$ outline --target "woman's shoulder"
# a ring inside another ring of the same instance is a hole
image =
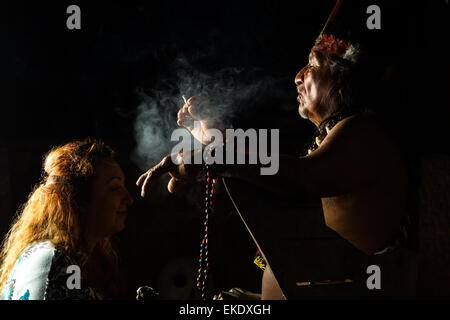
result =
[[[95,293],[82,282],[80,268],[76,263],[64,250],[57,248],[49,241],[43,241],[32,244],[22,251],[7,281],[2,294],[2,298],[6,300],[53,300],[76,299],[95,299]]]
[[[22,251],[21,255],[19,256],[18,263],[20,266],[28,264],[39,264],[37,265],[45,264],[49,259],[53,259],[54,255],[55,255],[56,249],[50,241],[39,241],[41,242],[36,242],[30,245]]]
[[[36,300],[43,299],[46,287],[46,281],[51,268],[56,251],[55,247],[48,241],[43,241],[34,243],[25,248],[19,256],[5,285],[2,295],[2,299],[23,300]]]

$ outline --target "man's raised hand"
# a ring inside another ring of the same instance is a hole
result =
[[[179,126],[183,126],[189,130],[194,137],[203,144],[207,145],[212,142],[212,137],[207,134],[207,129],[217,129],[224,132],[224,125],[223,120],[220,115],[219,108],[207,99],[201,96],[193,96],[187,100],[183,107],[179,110],[177,123]],[[197,121],[197,126],[193,123]]]
[[[181,186],[195,178],[201,169],[201,165],[189,164],[184,164],[181,160],[179,164],[174,163],[171,155],[166,155],[160,163],[150,169],[140,176],[136,183],[137,186],[141,187],[141,196],[146,197],[156,182],[167,172],[171,177],[167,187],[169,192],[172,193],[176,192]],[[177,155],[181,159],[182,155]]]

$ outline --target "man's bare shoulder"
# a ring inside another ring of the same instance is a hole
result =
[[[383,153],[388,152],[393,152],[395,148],[391,137],[384,127],[374,119],[368,116],[360,115],[355,115],[344,119],[337,124],[330,132],[324,142],[328,144],[335,143],[344,146],[352,147],[360,152],[364,150],[367,152],[379,152],[383,149]]]
[[[401,167],[401,157],[399,151],[395,146],[387,131],[378,123],[370,118],[358,115],[349,117],[341,121],[331,130],[318,149],[310,155],[310,170],[323,177],[327,177],[330,186],[335,186],[328,188],[334,192],[325,192],[322,194],[339,194],[362,188],[364,186],[372,185],[377,182],[384,179]]]
[[[362,115],[354,115],[344,119],[338,123],[332,131],[334,131],[339,134],[348,132],[349,133],[355,133],[357,132],[361,134],[371,134],[371,135],[384,133],[385,131],[381,125],[374,119],[368,116]]]

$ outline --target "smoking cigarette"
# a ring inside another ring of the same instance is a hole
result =
[[[184,95],[182,95],[182,97],[184,101],[184,103],[187,103],[187,101]]]

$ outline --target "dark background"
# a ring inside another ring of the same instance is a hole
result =
[[[253,77],[270,76],[277,80],[270,89],[260,93],[254,103],[235,118],[244,127],[281,128],[281,150],[298,154],[313,131],[313,127],[297,115],[296,93],[293,78],[306,62],[309,51],[335,1],[266,1],[126,1],[112,3],[93,1],[16,2],[1,5],[1,29],[2,95],[0,120],[1,182],[0,232],[4,235],[18,206],[25,201],[34,184],[39,181],[43,156],[52,146],[87,137],[100,138],[113,146],[118,152],[135,204],[129,215],[127,229],[117,236],[124,272],[129,282],[130,298],[137,286],[150,284],[168,298],[196,297],[196,291],[190,289],[188,275],[195,271],[201,227],[199,186],[182,195],[168,195],[162,182],[149,200],[141,199],[134,183],[142,171],[130,158],[135,149],[134,121],[140,101],[139,90],[160,86],[161,80],[170,77],[168,70],[180,53],[204,72],[214,72],[223,68],[236,67],[245,70],[258,70]],[[446,1],[374,1],[380,5],[382,13],[382,31],[376,31],[384,37],[379,45],[384,55],[390,57],[396,67],[392,86],[382,110],[391,128],[411,156],[433,152],[448,153],[446,110],[449,106],[447,97],[448,53],[444,50],[448,37],[448,5]],[[226,199],[218,197],[220,209],[215,221],[216,230],[210,234],[217,240],[211,249],[213,292],[236,286],[259,292],[261,272],[252,263],[255,247]],[[75,3],[81,7],[81,30],[67,30],[66,25],[66,7]]]

